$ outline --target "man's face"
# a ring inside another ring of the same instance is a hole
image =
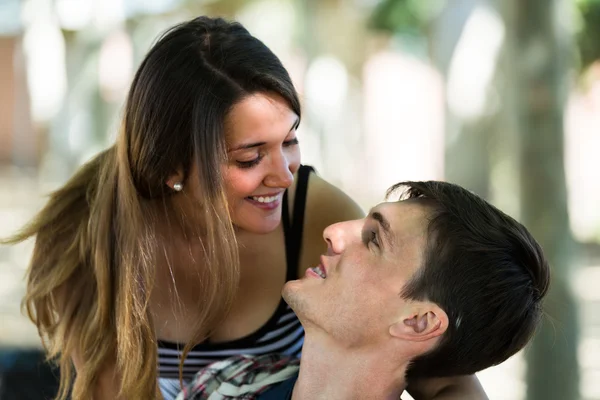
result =
[[[426,242],[427,210],[423,205],[413,201],[383,203],[372,209],[367,218],[331,225],[323,233],[328,246],[328,253],[321,257],[321,265],[308,270],[302,279],[288,282],[283,289],[284,297],[297,314],[307,330],[317,329],[349,346],[361,346],[376,343],[388,335],[389,326],[395,323],[411,304],[400,296],[404,286],[423,263]]]

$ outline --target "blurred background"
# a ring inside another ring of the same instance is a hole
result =
[[[553,286],[546,303],[548,316],[532,345],[503,364],[477,374],[491,400],[600,399],[600,61],[600,0],[65,0],[0,0],[0,237],[5,237],[23,225],[44,202],[47,194],[66,180],[76,167],[113,142],[126,92],[139,62],[160,33],[172,25],[201,14],[238,19],[278,55],[291,74],[303,100],[304,114],[299,133],[304,163],[314,165],[323,177],[344,189],[366,209],[383,199],[385,188],[400,180],[444,179],[466,186],[527,225],[544,247],[553,266]],[[24,273],[33,243],[0,248],[0,371],[28,364],[14,351],[40,348],[35,328],[20,312]],[[0,387],[14,381],[4,373]]]

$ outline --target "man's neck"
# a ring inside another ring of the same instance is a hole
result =
[[[293,400],[313,400],[325,399],[329,400],[364,399],[399,399],[406,385],[404,377],[409,360],[401,360],[397,357],[391,357],[389,349],[354,349],[340,348],[331,340],[321,337],[314,338],[307,334],[303,347],[299,376],[293,391]]]

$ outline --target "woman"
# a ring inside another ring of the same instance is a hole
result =
[[[71,390],[73,399],[141,399],[161,397],[156,381],[167,399],[178,391],[180,371],[185,379],[209,362],[236,354],[262,354],[273,352],[297,355],[304,336],[298,321],[279,296],[283,283],[314,266],[324,249],[320,235],[327,224],[363,216],[358,206],[340,191],[301,166],[296,129],[300,120],[300,104],[291,80],[276,56],[239,24],[203,16],[170,29],[150,50],[136,73],[130,89],[117,142],[80,169],[63,187],[52,195],[47,205],[12,243],[36,236],[24,303],[31,319],[37,326],[51,357],[56,357],[62,369],[60,399]],[[479,392],[475,378],[451,380],[462,396]],[[417,385],[416,392],[434,394],[441,386],[439,381]],[[77,372],[73,378],[72,362]]]

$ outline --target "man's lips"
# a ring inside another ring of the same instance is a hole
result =
[[[322,262],[320,264],[315,267],[309,269],[310,272],[316,276],[322,279],[326,279],[327,277],[327,270],[323,262],[323,258],[321,257]]]
[[[307,276],[319,279],[325,279],[317,273],[314,268],[308,268],[306,271],[306,276]]]

